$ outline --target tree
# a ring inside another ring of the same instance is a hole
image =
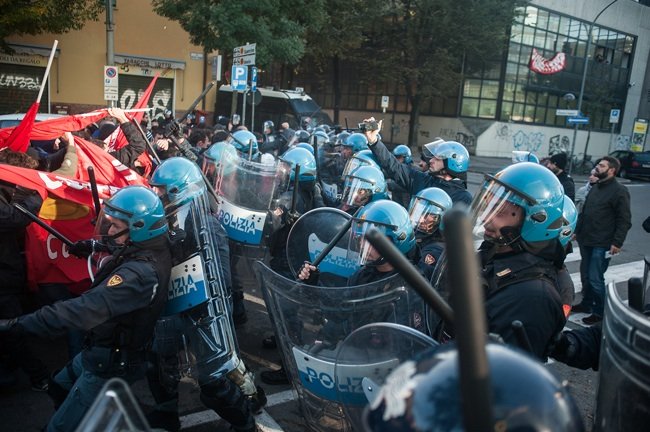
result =
[[[404,89],[410,105],[409,146],[417,142],[417,126],[422,103],[435,96],[445,97],[457,94],[461,68],[464,63],[466,73],[502,57],[506,44],[508,30],[515,16],[515,7],[523,3],[519,0],[392,0],[382,5],[382,20],[377,20],[368,37],[367,52],[372,52],[369,62],[370,69],[380,82],[398,82]]]
[[[6,40],[7,36],[28,34],[33,35],[48,32],[58,34],[64,33],[68,31],[81,29],[87,20],[96,20],[98,16],[104,9],[104,2],[96,0],[0,0],[0,51],[10,53],[14,52],[8,45]]]
[[[180,23],[183,29],[189,33],[192,43],[202,46],[208,51],[219,50],[227,56],[231,55],[233,48],[248,43],[257,43],[256,64],[263,67],[274,61],[282,63],[295,64],[301,59],[305,51],[305,35],[308,27],[320,28],[323,14],[323,0],[240,0],[236,1],[202,0],[191,1],[183,0],[152,0],[154,10],[160,15]]]

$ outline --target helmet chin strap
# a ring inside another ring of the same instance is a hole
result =
[[[518,249],[517,245],[521,237],[521,233],[520,228],[516,227],[502,227],[500,230],[502,235],[497,238],[491,238],[485,239],[489,242],[499,246],[509,246],[514,249]]]

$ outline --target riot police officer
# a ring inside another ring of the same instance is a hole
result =
[[[190,262],[214,277],[206,279],[202,270],[193,275],[193,286],[198,288],[194,294],[183,294],[170,290],[170,300],[156,327],[156,337],[154,345],[154,367],[148,371],[147,378],[157,404],[156,408],[148,417],[151,425],[177,431],[180,427],[178,415],[178,381],[180,377],[179,350],[189,350],[195,364],[191,369],[199,384],[201,401],[231,424],[236,431],[255,431],[253,415],[266,401],[263,390],[255,386],[253,376],[240,359],[230,314],[226,313],[230,308],[230,275],[228,238],[222,225],[211,212],[205,183],[197,166],[185,158],[172,158],[163,162],[154,173],[150,182],[162,200],[170,227],[174,228],[181,243],[174,248],[174,265],[172,280],[184,282],[186,278],[178,278],[175,270]],[[199,349],[206,338],[210,339],[211,349]],[[208,321],[214,324],[202,329],[195,323]],[[197,235],[198,232],[207,233],[207,237]]]
[[[380,139],[379,134],[381,127],[381,120],[378,129],[365,131],[369,146],[381,167],[386,172],[387,177],[391,178],[399,185],[405,189],[412,195],[427,187],[438,187],[449,195],[454,203],[461,202],[469,206],[472,201],[472,196],[466,189],[465,181],[469,163],[469,154],[467,150],[462,144],[452,141],[443,142],[435,141],[424,145],[423,155],[429,162],[429,172],[420,172],[398,162],[394,155],[390,153]],[[374,122],[373,117],[365,122]]]
[[[450,197],[442,190],[438,188],[426,188],[416,194],[413,198],[409,208],[409,214],[410,220],[414,228],[418,247],[418,267],[427,280],[431,279],[434,269],[440,258],[445,246],[441,230],[441,224],[444,213],[452,207],[453,203]]]
[[[354,214],[359,208],[371,202],[379,200],[383,200],[387,198],[387,188],[384,176],[380,170],[373,166],[368,165],[361,166],[349,174],[345,176],[343,191],[339,208],[344,211],[350,214]]]
[[[259,147],[256,136],[251,132],[247,130],[238,130],[231,135],[231,142],[239,154],[241,158],[258,163],[260,159]]]
[[[30,314],[0,323],[2,330],[25,332],[39,335],[59,336],[69,329],[86,330],[86,346],[70,363],[53,377],[49,392],[53,398],[57,409],[47,427],[47,431],[69,431],[75,429],[107,380],[118,375],[130,383],[145,376],[145,354],[152,337],[154,325],[166,302],[171,264],[170,245],[163,205],[154,192],[142,186],[130,186],[122,189],[105,202],[96,222],[96,234],[101,246],[91,242],[81,242],[71,251],[81,255],[92,253],[99,266],[91,288],[79,297],[44,307]]]
[[[275,157],[278,153],[278,142],[274,128],[274,123],[270,120],[268,120],[263,123],[263,141],[260,147],[260,151],[263,153],[272,153]]]

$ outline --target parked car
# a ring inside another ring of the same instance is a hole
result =
[[[635,152],[627,150],[618,150],[610,153],[610,156],[616,157],[621,162],[621,167],[618,173],[618,176],[625,178],[637,176],[642,177],[650,177],[650,151],[640,152]]]
[[[8,114],[0,115],[0,129],[15,126],[19,124],[24,117],[25,113],[20,113],[16,114]],[[63,116],[59,114],[37,113],[35,121],[37,122],[47,120]]]

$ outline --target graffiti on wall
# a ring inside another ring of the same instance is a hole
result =
[[[471,152],[476,148],[476,137],[471,134],[462,131],[458,131],[454,129],[450,128],[440,128],[438,136],[443,137],[454,140],[462,144]]]
[[[538,153],[542,147],[545,136],[543,132],[530,132],[523,129],[514,130],[509,124],[501,124],[496,127],[494,140],[505,142],[512,146],[513,150],[527,151],[535,153]]]
[[[0,87],[16,87],[20,89],[32,90],[36,90],[40,89],[40,79],[37,77],[33,77],[20,75],[6,74],[2,73],[4,74],[0,74]]]
[[[570,140],[568,136],[564,135],[558,135],[552,136],[549,140],[549,155],[552,155],[560,153],[569,153],[570,149]]]
[[[615,145],[614,150],[629,150],[631,145],[630,142],[630,136],[628,135],[617,135],[615,142]]]
[[[171,91],[168,89],[162,89],[155,92],[151,97],[149,101],[149,107],[153,108],[153,110],[150,114],[150,119],[163,119],[165,110],[171,109]],[[120,97],[120,106],[124,109],[131,109],[141,97],[145,90],[140,90],[136,95],[136,91],[130,88],[124,90]]]

